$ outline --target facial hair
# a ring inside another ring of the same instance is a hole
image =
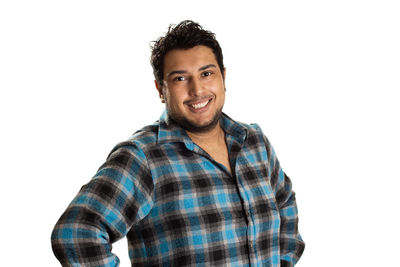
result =
[[[204,133],[209,131],[215,127],[219,122],[220,119],[222,115],[222,108],[218,109],[214,115],[211,121],[204,125],[197,125],[193,123],[186,118],[182,116],[180,116],[173,114],[167,104],[167,110],[171,120],[172,120],[179,125],[184,129],[187,131],[195,133]]]

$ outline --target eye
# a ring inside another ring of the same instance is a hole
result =
[[[208,71],[206,71],[202,73],[202,76],[207,77],[207,76],[211,76],[212,74],[212,72]]]
[[[173,79],[175,81],[185,81],[186,80],[184,76],[178,76]]]

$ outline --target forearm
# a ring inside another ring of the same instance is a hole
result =
[[[286,201],[280,208],[280,216],[281,220],[280,231],[280,249],[281,261],[287,261],[281,266],[293,266],[299,259],[304,251],[305,245],[299,233],[298,228],[298,214],[294,191],[293,193],[292,191],[289,198]]]
[[[125,145],[113,151],[94,177],[88,184],[84,185],[58,221],[52,232],[51,240],[54,253],[63,266],[116,266],[120,263],[118,259],[111,251],[112,243],[125,236],[134,223],[146,215],[141,207],[148,207],[151,199],[152,184],[148,182],[144,185],[143,179],[152,180],[143,154],[132,146]]]
[[[268,163],[270,176],[270,180],[274,193],[276,202],[278,206],[280,215],[280,230],[279,234],[280,250],[280,254],[282,266],[293,266],[299,259],[304,251],[305,245],[298,231],[298,213],[295,195],[294,191],[292,189],[292,184],[290,179],[283,171],[272,147],[267,138],[264,136],[268,157]]]
[[[118,258],[111,253],[111,244],[124,236],[127,228],[126,220],[118,210],[114,202],[110,201],[117,195],[121,195],[116,186],[112,186],[118,179],[105,176],[101,176],[93,179],[83,187],[62,215],[54,227],[51,238],[52,246],[55,255],[62,265],[68,266],[76,264],[87,266],[117,266],[119,262]]]
[[[99,215],[83,206],[80,207],[71,205],[62,216],[54,228],[51,237],[52,248],[55,255],[63,266],[118,266],[119,262],[118,257],[111,253],[111,237],[103,223],[103,227],[99,222],[103,219]]]

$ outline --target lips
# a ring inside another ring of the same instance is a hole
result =
[[[205,107],[211,100],[210,99],[196,104],[194,104],[189,105],[195,109],[197,109]]]
[[[201,111],[207,108],[208,104],[213,100],[213,97],[211,96],[206,96],[208,97],[203,97],[200,99],[193,100],[191,101],[187,101],[185,104],[189,106],[193,111]]]

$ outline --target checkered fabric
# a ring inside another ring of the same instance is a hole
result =
[[[119,258],[111,252],[113,242],[127,236],[131,266],[294,266],[304,250],[304,244],[298,231],[298,216],[294,193],[289,179],[281,168],[270,143],[256,124],[248,125],[236,122],[223,113],[220,123],[226,134],[232,174],[221,164],[215,161],[189,138],[185,131],[171,120],[165,111],[159,121],[135,133],[128,141],[118,144],[90,182],[83,186],[56,224],[51,237],[53,251],[63,266],[119,266]]]

